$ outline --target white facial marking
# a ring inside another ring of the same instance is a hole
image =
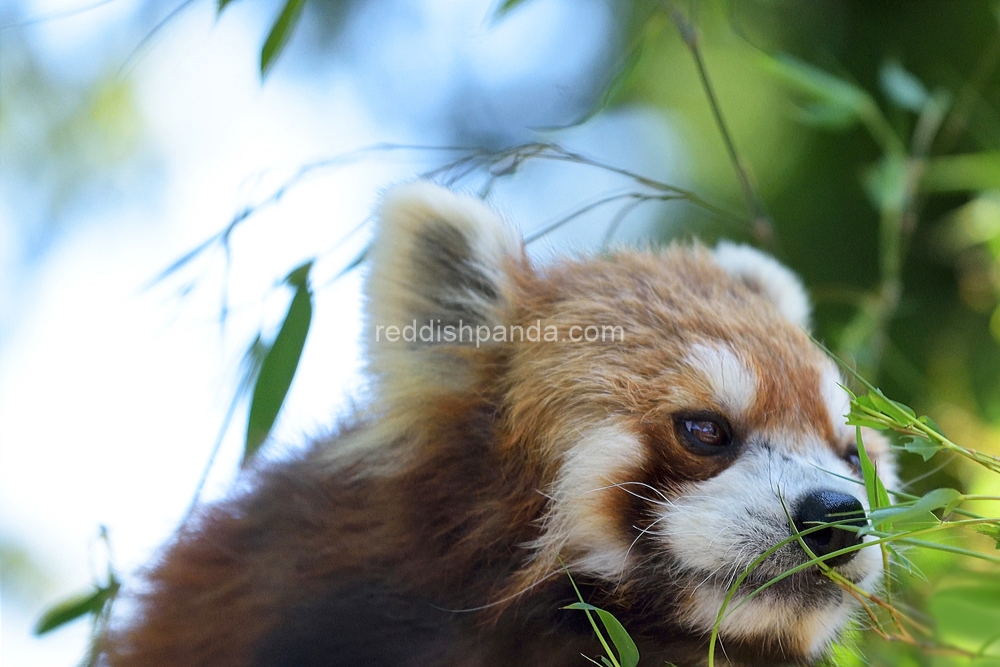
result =
[[[738,594],[730,601],[720,627],[720,635],[724,640],[728,638],[753,640],[765,637],[774,639],[783,634],[794,642],[810,658],[819,658],[837,637],[856,609],[852,598],[842,594],[840,602],[821,608],[805,609],[777,604],[772,600],[762,601],[759,597],[746,601],[746,595]],[[692,597],[683,612],[685,620],[691,628],[700,631],[713,627],[726,596],[726,590],[704,586],[698,589],[698,594]]]
[[[614,519],[602,506],[607,500],[607,494],[624,493],[613,484],[622,481],[621,472],[642,463],[642,446],[636,437],[615,426],[603,426],[591,429],[570,447],[565,456],[557,479],[551,491],[552,508],[545,520],[546,530],[534,546],[538,551],[546,550],[572,557],[574,570],[586,571],[606,578],[618,577],[626,566],[629,544],[614,523]]]
[[[820,388],[823,398],[835,427],[839,428],[844,426],[846,416],[849,411],[849,397],[847,392],[843,387],[843,381],[836,367],[832,363],[824,368],[820,382]]]
[[[698,344],[693,345],[683,361],[685,365],[699,373],[707,383],[710,392],[722,406],[733,413],[740,414],[747,412],[753,404],[758,390],[758,377],[727,345],[719,343],[714,345]]]
[[[817,438],[799,437],[795,450],[780,443],[793,434],[773,434],[764,440],[768,446],[753,442],[735,463],[716,477],[689,485],[670,507],[665,508],[654,532],[673,556],[679,568],[701,584],[690,588],[685,616],[693,628],[707,633],[712,628],[728,586],[765,551],[790,536],[789,515],[793,516],[798,500],[814,490],[829,490],[852,495],[865,504],[864,487],[837,476],[850,477],[852,473],[847,465]],[[723,637],[761,637],[784,633],[811,654],[822,650],[841,628],[853,607],[852,600],[838,599],[817,608],[805,608],[791,600],[785,605],[773,596],[757,596],[728,616],[722,627]],[[880,554],[876,548],[865,548],[836,570],[865,590],[874,590],[880,577]],[[798,544],[791,541],[755,568],[757,585],[800,564],[805,558]]]
[[[799,640],[807,656],[814,659],[819,658],[836,638],[847,623],[856,609],[853,599],[845,594],[842,603],[835,607],[812,610],[801,615],[798,620],[798,628]]]
[[[790,627],[796,620],[797,612],[781,606],[768,604],[758,605],[755,600],[743,603],[746,595],[736,595],[731,601],[720,625],[720,634],[725,638],[747,639],[775,634],[776,629]],[[689,605],[685,610],[685,619],[693,630],[702,631],[713,627],[726,596],[726,590],[706,586],[698,589],[698,594],[692,597]]]

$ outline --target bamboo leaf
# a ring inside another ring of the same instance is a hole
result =
[[[906,405],[888,398],[880,390],[876,388],[875,392],[870,392],[869,397],[872,403],[878,410],[904,424],[916,419],[916,413]]]
[[[298,366],[311,323],[312,313],[312,294],[308,282],[308,273],[312,266],[311,260],[291,272],[285,282],[295,288],[295,293],[280,329],[263,360],[254,388],[248,419],[243,460],[244,465],[250,460],[267,438],[281,409]]]
[[[944,508],[948,511],[956,504],[962,500],[962,494],[955,489],[947,488],[939,488],[929,492],[915,502],[876,509],[870,512],[869,516],[873,523],[882,523],[890,520],[895,523],[921,519],[934,510]]]
[[[854,84],[787,54],[780,54],[776,56],[761,55],[762,66],[784,84],[790,90],[813,101],[807,107],[809,111],[808,120],[823,119],[832,126],[843,127],[860,119],[866,108],[874,104],[867,92]]]
[[[941,447],[937,444],[927,439],[918,437],[906,436],[901,441],[898,447],[906,451],[921,456],[925,462],[929,460],[940,451]]]
[[[938,157],[928,160],[921,184],[921,191],[931,193],[976,191],[1000,188],[1000,151],[984,151],[976,153]]]
[[[268,73],[283,49],[300,18],[306,0],[287,0],[278,18],[273,25],[261,50],[260,71],[262,78],[266,77]]]
[[[928,427],[933,431],[939,435],[943,436],[944,435],[943,431],[939,425],[931,418],[928,416],[924,415],[919,417],[918,421]]]
[[[807,104],[797,109],[796,118],[804,124],[827,129],[838,130],[846,129],[857,122],[857,115],[854,109],[849,107],[819,104]]]
[[[584,602],[577,602],[563,607],[567,609],[575,609],[591,611],[597,613],[618,653],[619,662],[622,667],[636,667],[639,660],[638,649],[626,630],[612,613]]]
[[[886,422],[863,414],[856,414],[852,412],[848,416],[847,424],[853,426],[859,426],[872,428],[881,430],[886,428],[888,426]]]
[[[987,536],[995,542],[995,548],[1000,551],[1000,522],[997,523],[981,525],[976,528],[977,531]]]
[[[921,112],[931,98],[927,89],[917,77],[907,70],[897,61],[889,61],[882,65],[879,74],[879,83],[888,99],[898,107],[917,113]]]
[[[856,436],[858,446],[860,466],[865,487],[869,502],[869,506],[873,511],[879,507],[879,496],[877,492],[877,485],[878,479],[874,465],[867,453],[864,445],[860,427],[858,427]]]
[[[905,205],[909,174],[906,155],[889,152],[874,167],[867,170],[864,175],[864,182],[869,199],[878,210],[901,211]]]
[[[503,0],[497,8],[494,14],[493,20],[496,21],[503,18],[511,11],[524,2],[524,0]]]
[[[33,632],[36,636],[40,636],[87,615],[99,615],[104,608],[107,602],[116,595],[121,584],[113,578],[107,587],[98,587],[92,592],[83,594],[64,600],[45,611],[34,627]]]

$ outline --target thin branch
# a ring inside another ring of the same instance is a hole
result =
[[[0,33],[6,30],[24,28],[41,23],[58,20],[75,16],[94,10],[118,0],[99,0],[98,2],[58,12],[47,14],[0,26]]]
[[[130,71],[135,65],[140,54],[145,48],[166,26],[169,23],[186,9],[197,1],[195,0],[184,0],[172,10],[162,19],[135,45],[123,62],[118,73],[119,78],[125,78]]]
[[[772,246],[775,242],[774,235],[773,222],[753,184],[748,171],[736,147],[735,142],[729,130],[710,79],[701,50],[697,30],[693,24],[670,0],[666,0],[667,9],[695,63],[702,87],[706,95],[716,124],[738,179],[744,198],[753,218],[753,227],[752,231],[759,242]]]

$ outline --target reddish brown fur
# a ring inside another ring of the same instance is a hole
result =
[[[574,431],[613,417],[622,420],[646,448],[645,463],[624,473],[630,479],[655,481],[665,493],[676,493],[679,481],[711,478],[729,462],[697,456],[678,442],[671,418],[678,408],[712,406],[713,396],[693,390],[676,361],[684,349],[699,341],[722,341],[741,351],[763,382],[752,411],[734,428],[797,425],[820,434],[833,446],[834,431],[817,390],[819,354],[803,331],[786,322],[753,286],[727,277],[702,250],[674,247],[660,254],[634,253],[558,265],[538,274],[523,261],[512,262],[512,321],[527,327],[539,319],[564,333],[574,324],[623,325],[624,343],[519,343],[453,351],[476,366],[479,380],[469,392],[429,394],[405,434],[344,464],[330,465],[327,452],[373,426],[362,422],[296,460],[262,465],[249,484],[252,490],[205,510],[171,542],[147,576],[139,616],[117,627],[106,646],[110,666],[231,667],[259,664],[261,647],[304,604],[323,600],[362,581],[424,604],[441,642],[418,643],[407,663],[457,666],[585,664],[578,653],[597,654],[598,648],[581,618],[558,608],[573,599],[557,563],[532,553],[527,546],[540,538],[549,502],[543,492],[554,483]],[[670,623],[670,615],[685,594],[650,571],[611,589],[584,574],[578,581],[591,600],[615,610],[638,637],[646,660],[701,661],[703,640]],[[608,492],[602,505],[630,541],[644,509],[624,493]],[[742,645],[736,640],[726,645],[732,657],[760,665],[797,657],[767,643]]]

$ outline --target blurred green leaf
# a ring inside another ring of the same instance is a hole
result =
[[[880,211],[901,211],[905,206],[907,195],[907,182],[909,177],[907,159],[904,154],[888,152],[878,163],[874,168],[866,170],[864,181],[868,195],[875,207]]]
[[[311,323],[312,313],[312,294],[308,284],[308,273],[312,266],[311,260],[290,273],[285,282],[295,288],[295,293],[280,329],[262,362],[253,393],[248,419],[243,461],[245,465],[267,438],[280,411],[297,369]]]
[[[929,193],[974,191],[1000,188],[1000,151],[985,151],[977,153],[930,158],[926,166],[921,183],[921,190]]]
[[[813,100],[810,113],[813,118],[837,119],[837,126],[848,125],[848,119],[859,120],[867,105],[872,103],[867,92],[851,83],[828,73],[812,65],[786,54],[779,54],[775,56],[760,55],[762,67],[776,77],[792,92],[805,96]]]
[[[1000,522],[993,524],[988,524],[977,526],[977,531],[991,538],[995,543],[995,548],[1000,550]]]
[[[506,16],[511,11],[526,0],[503,0],[494,13],[494,20],[499,20]]]
[[[114,598],[120,587],[120,583],[113,578],[107,587],[97,587],[93,592],[75,596],[56,604],[45,612],[36,624],[33,631],[36,636],[42,635],[87,615],[97,615],[101,613],[107,603]]]
[[[305,4],[305,0],[287,0],[281,13],[273,25],[261,51],[260,68],[261,77],[265,78],[285,46],[300,17]]]
[[[217,14],[221,14],[224,9],[235,0],[217,0]]]
[[[839,130],[845,129],[857,122],[857,115],[854,109],[842,106],[815,104],[807,104],[798,108],[796,118],[804,124],[828,129]]]
[[[948,642],[962,644],[977,649],[984,644],[984,639],[996,636],[1000,623],[1000,588],[995,570],[991,572],[979,572],[974,581],[968,584],[946,587],[933,593],[926,604],[934,619],[938,634]],[[982,665],[987,663],[976,661],[975,665]]]
[[[921,81],[914,75],[902,67],[898,61],[889,61],[884,63],[879,72],[879,82],[888,99],[898,107],[918,113],[922,111],[930,99],[930,95]]]
[[[308,287],[308,279],[313,263],[311,260],[292,270],[286,277],[284,281],[287,284],[298,289],[302,289]]]
[[[619,662],[622,667],[635,667],[639,660],[639,652],[634,642],[620,622],[609,612],[584,602],[577,602],[566,606],[565,609],[575,609],[596,612],[600,618],[608,634],[618,653]]]

